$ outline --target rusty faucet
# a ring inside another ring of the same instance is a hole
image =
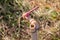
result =
[[[33,11],[39,8],[38,6],[37,6],[33,8],[29,11],[23,14],[22,13],[22,18],[25,19],[29,20],[30,24],[30,27],[32,40],[37,40],[37,33],[36,29],[40,28],[39,27],[37,21],[31,18],[29,18],[29,16],[31,13]]]

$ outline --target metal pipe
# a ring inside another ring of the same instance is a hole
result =
[[[31,40],[38,40],[38,36],[37,32],[39,28],[39,26],[37,22],[35,21],[37,20],[31,19],[30,20],[30,24],[31,22],[30,26],[31,34]]]
[[[34,40],[38,40],[37,33],[37,31],[33,33],[31,33],[31,39]]]

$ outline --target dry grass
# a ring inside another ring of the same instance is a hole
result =
[[[0,0],[0,40],[29,40],[31,38],[30,34],[26,33],[26,31],[30,29],[28,29],[29,27],[28,26],[30,25],[28,21],[27,23],[26,20],[23,20],[23,21],[20,19],[22,14],[28,11],[34,7],[36,6],[40,6],[39,7],[36,11],[31,12],[33,13],[29,15],[32,15],[30,17],[35,19],[39,24],[40,25],[40,29],[38,31],[38,36],[39,34],[38,39],[41,40],[60,40],[60,17],[59,19],[60,15],[60,0]],[[21,30],[23,31],[20,31]]]

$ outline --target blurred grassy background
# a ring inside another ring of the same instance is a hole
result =
[[[0,0],[0,40],[30,40],[28,38],[26,39],[21,39],[20,34],[20,25],[21,25],[25,23],[20,24],[20,18],[22,14],[28,11],[34,7],[37,6],[39,6],[39,9],[35,11],[32,12],[31,17],[35,19],[39,24],[40,25],[40,29],[38,33],[39,37],[38,35],[38,40],[60,40],[60,17],[59,19],[60,15],[60,0]],[[29,24],[30,23],[26,24],[29,25]],[[23,25],[23,26],[24,26],[25,25]]]

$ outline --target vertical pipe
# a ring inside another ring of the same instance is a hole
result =
[[[30,23],[31,35],[31,39],[34,40],[38,40],[38,32],[37,34],[39,27],[39,26],[37,22],[33,19],[31,19],[30,21],[31,25]]]
[[[33,33],[31,33],[32,40],[38,40],[37,37],[37,31]]]

